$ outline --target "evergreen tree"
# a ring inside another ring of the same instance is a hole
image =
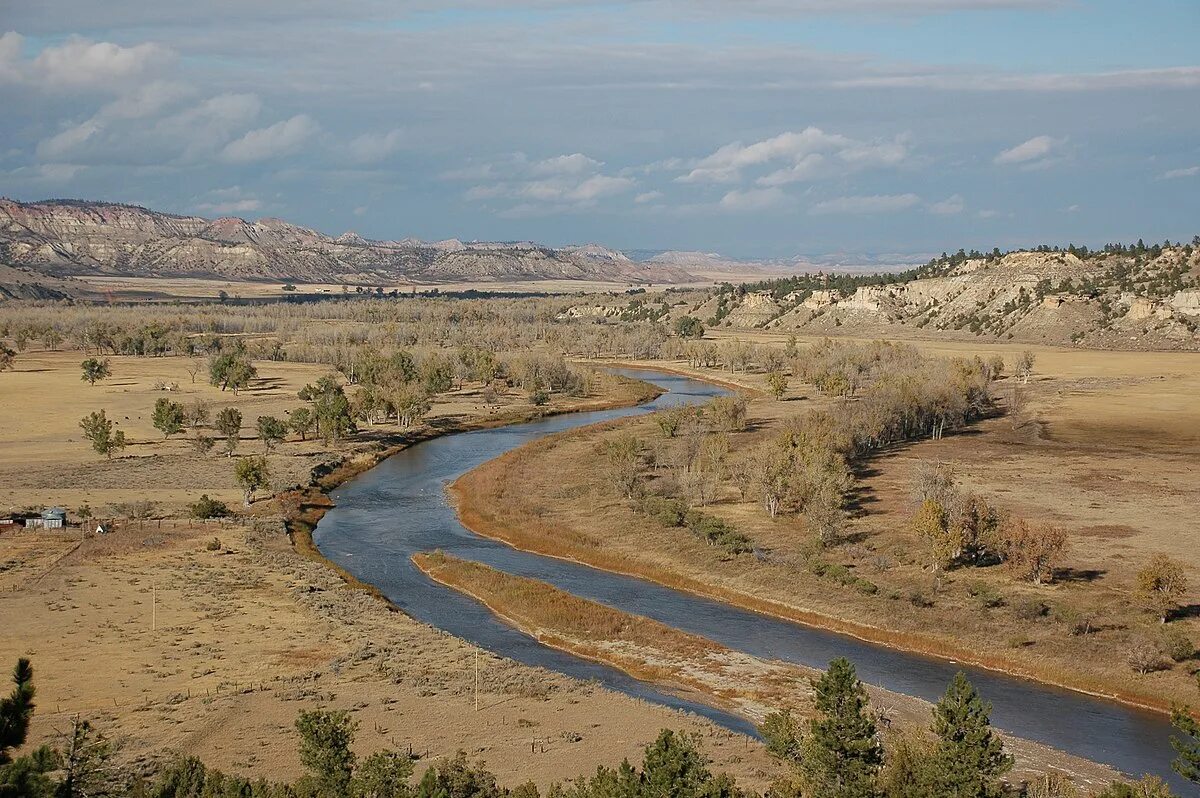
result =
[[[341,798],[348,794],[356,759],[350,748],[356,725],[345,711],[329,711],[315,710],[301,713],[294,724],[301,737],[299,750],[300,762],[309,771],[306,780],[313,789],[314,795],[331,798]]]
[[[815,694],[814,704],[820,716],[809,721],[809,732],[803,740],[800,767],[802,776],[812,793],[823,798],[863,798],[878,795],[877,776],[883,761],[883,750],[877,738],[875,721],[867,709],[868,698],[852,664],[843,657],[831,661],[827,671],[813,683]]]
[[[0,766],[11,762],[9,751],[24,744],[35,707],[34,698],[36,692],[33,682],[33,671],[30,661],[26,658],[20,658],[12,673],[13,689],[9,696],[0,700]]]
[[[673,798],[694,798],[706,794],[705,789],[712,778],[705,759],[693,738],[664,728],[655,742],[646,748],[643,762],[642,777],[642,794],[648,796],[669,796]]]
[[[1178,755],[1172,762],[1172,768],[1183,777],[1195,783],[1200,783],[1200,724],[1186,708],[1176,706],[1172,712],[1172,724],[1182,737],[1171,736],[1171,744]]]
[[[1002,740],[990,728],[990,704],[983,701],[960,670],[934,708],[933,731],[937,738],[933,759],[933,774],[937,787],[937,794],[946,798],[997,798],[1003,793],[999,778],[1012,767],[1013,759],[1004,752]]]

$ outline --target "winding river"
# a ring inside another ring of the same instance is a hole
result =
[[[655,401],[633,408],[563,415],[527,423],[444,436],[411,446],[333,491],[334,508],[323,517],[313,535],[320,552],[363,581],[373,585],[410,616],[501,655],[583,679],[593,679],[629,695],[703,715],[734,731],[754,733],[745,719],[640,682],[615,669],[550,648],[498,620],[483,605],[426,577],[409,560],[413,553],[437,549],[511,573],[545,581],[577,595],[656,620],[746,653],[822,668],[837,655],[850,658],[864,682],[934,702],[960,667],[950,662],[904,652],[752,612],[643,581],[521,551],[475,535],[462,526],[447,499],[445,487],[462,474],[491,459],[544,435],[593,423],[643,413],[674,404],[702,402],[726,391],[708,383],[662,372],[627,371],[668,391]],[[1164,777],[1181,795],[1198,795],[1200,790],[1171,773],[1170,726],[1165,717],[1098,698],[966,666],[968,677],[993,706],[992,722],[1004,731],[1112,766],[1131,775],[1150,773]]]

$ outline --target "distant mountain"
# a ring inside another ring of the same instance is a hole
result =
[[[685,269],[666,263],[638,263],[618,252],[594,245],[556,249],[529,242],[464,242],[453,239],[429,244],[418,240],[371,241],[351,231],[335,237],[269,217],[252,222],[237,217],[209,218],[162,213],[131,205],[71,200],[49,200],[29,204],[0,198],[0,264],[57,278],[85,275],[197,277],[250,281],[260,280],[361,285],[423,284],[561,279],[641,284],[690,282],[696,279]]]

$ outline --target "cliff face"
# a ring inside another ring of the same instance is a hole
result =
[[[556,249],[527,244],[397,241],[370,241],[350,232],[334,238],[278,219],[245,220],[231,216],[214,220],[193,216],[178,216],[125,205],[71,201],[22,203],[0,198],[0,264],[27,268],[52,277],[89,274],[214,277],[231,280],[262,280],[373,285],[412,282],[428,283],[471,281],[562,279],[634,283],[681,282],[693,279],[685,270],[668,264],[637,264],[619,253],[596,246]]]

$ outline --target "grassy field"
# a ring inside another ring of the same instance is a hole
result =
[[[296,392],[329,372],[329,368],[305,363],[256,361],[259,378],[237,395],[208,384],[205,360],[180,357],[109,356],[113,376],[92,386],[80,379],[81,352],[28,351],[18,359],[15,369],[0,375],[5,423],[0,426],[0,510],[57,504],[73,510],[87,503],[99,515],[109,514],[114,503],[151,500],[160,513],[179,514],[203,492],[232,506],[240,504],[242,494],[233,477],[233,462],[217,448],[203,456],[193,451],[191,429],[165,440],[150,420],[156,399],[164,397],[189,407],[196,399],[209,403],[213,418],[224,407],[237,407],[244,420],[237,454],[264,454],[263,444],[253,436],[256,417],[267,414],[286,420],[288,412],[303,405]],[[321,441],[291,435],[268,455],[273,492],[310,483],[314,468],[363,455],[412,432],[391,423],[361,426],[360,434],[328,446]],[[523,394],[512,391],[492,405],[484,404],[477,386],[435,396],[426,426],[427,430],[510,420],[536,411]],[[127,435],[128,447],[109,460],[94,452],[79,427],[80,418],[101,408]],[[640,389],[634,384],[613,382],[592,395],[578,398],[554,396],[544,412],[558,412],[637,401]],[[155,387],[162,382],[179,386],[169,392]],[[194,382],[188,368],[202,367]],[[220,437],[212,429],[203,429],[208,436]]]
[[[1200,404],[1188,400],[1200,387],[1200,357],[1186,354],[1081,352],[1035,348],[1037,362],[1017,424],[1005,417],[988,420],[959,435],[897,447],[871,459],[860,468],[855,514],[844,542],[821,556],[877,586],[873,596],[818,576],[806,566],[812,540],[801,516],[769,517],[729,485],[706,511],[726,519],[769,554],[765,561],[725,555],[682,529],[663,527],[635,510],[612,489],[596,465],[603,441],[630,430],[649,443],[659,435],[652,422],[643,420],[567,434],[535,443],[470,473],[453,487],[463,517],[473,529],[521,547],[569,557],[895,645],[927,651],[1164,708],[1173,700],[1195,700],[1194,660],[1139,676],[1126,661],[1131,644],[1158,641],[1164,630],[1133,601],[1134,573],[1156,553],[1165,553],[1185,563],[1193,578],[1182,616],[1168,626],[1196,641],[1200,626],[1193,614],[1198,556],[1194,508],[1200,505],[1200,490],[1191,476],[1200,464]],[[910,497],[915,465],[922,460],[949,463],[964,488],[981,493],[1006,510],[1063,526],[1070,540],[1064,568],[1054,584],[1039,586],[1019,581],[1002,568],[959,568],[936,582],[927,568],[923,545],[907,528],[916,507]],[[828,402],[807,384],[792,384],[783,403],[761,397],[750,402],[751,431],[734,435],[734,451],[772,434],[784,417]],[[917,342],[920,347],[937,354],[1002,353],[1011,363],[1022,348]],[[1072,611],[1094,617],[1092,634],[1070,634],[1068,619]],[[760,375],[722,375],[756,389]],[[996,385],[1002,400],[1015,380]],[[755,336],[782,345],[786,337]],[[1043,604],[1045,612],[1025,612]]]
[[[355,743],[361,756],[379,748],[412,749],[426,763],[461,749],[486,762],[507,786],[533,779],[541,785],[639,756],[664,726],[697,732],[718,769],[730,771],[749,786],[764,787],[774,772],[761,747],[699,719],[482,652],[460,640],[412,620],[362,592],[348,589],[332,571],[293,552],[277,522],[252,529],[236,525],[164,524],[83,539],[78,533],[5,532],[0,542],[0,663],[32,658],[39,700],[29,744],[51,741],[79,713],[120,743],[122,761],[147,764],[181,753],[199,756],[212,766],[274,779],[293,779],[301,773],[293,724],[299,711],[318,707],[349,710],[361,727]],[[477,661],[481,687],[476,711],[474,688]]]

